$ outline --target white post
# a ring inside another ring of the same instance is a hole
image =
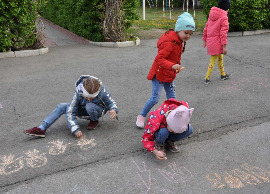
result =
[[[145,20],[145,0],[143,0],[143,20]]]
[[[195,5],[195,0],[193,0],[193,4],[194,16],[194,20],[195,18],[195,7],[194,9]]]
[[[163,17],[165,17],[165,5],[164,0],[163,1]]]
[[[187,11],[188,13],[189,1],[189,0],[187,0]]]
[[[171,18],[171,11],[170,0],[169,0],[169,4],[170,16],[170,20]]]

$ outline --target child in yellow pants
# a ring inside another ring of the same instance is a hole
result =
[[[212,72],[215,65],[215,63],[218,59],[218,64],[221,75],[221,79],[225,80],[229,78],[231,74],[227,74],[224,72],[223,61],[223,54],[226,55],[227,53],[227,33],[229,29],[228,14],[228,13],[230,6],[230,0],[218,0],[218,7],[212,7],[210,11],[208,20],[205,26],[203,34],[203,40],[204,42],[203,47],[207,47],[207,55],[211,55],[210,62],[206,76],[204,81],[205,85],[210,83],[210,76]]]

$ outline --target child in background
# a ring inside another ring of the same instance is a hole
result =
[[[111,95],[106,88],[102,83],[101,80],[93,76],[87,75],[82,75],[75,84],[76,89],[71,103],[61,103],[57,105],[57,106],[49,116],[45,118],[41,125],[24,131],[28,135],[41,137],[45,137],[45,132],[61,115],[66,114],[66,118],[67,122],[72,134],[79,138],[83,136],[78,123],[76,116],[81,117],[87,117],[90,121],[88,125],[88,129],[93,130],[98,126],[99,122],[99,118],[104,115],[108,111],[110,115],[111,119],[117,118],[118,108],[115,102],[111,97]]]
[[[207,47],[207,55],[211,55],[210,62],[207,73],[205,78],[204,83],[207,84],[211,83],[210,78],[210,76],[212,72],[216,62],[218,59],[218,64],[221,76],[221,79],[224,80],[229,79],[229,78],[231,74],[226,74],[224,70],[223,63],[223,54],[226,55],[227,53],[227,33],[229,29],[229,24],[227,15],[230,7],[230,0],[219,0],[218,3],[218,8],[216,7],[212,7],[210,11],[208,20],[204,29],[203,36],[203,42],[204,40],[203,48]]]
[[[179,152],[179,148],[175,144],[175,142],[187,137],[193,133],[193,127],[189,124],[191,116],[194,110],[193,108],[189,109],[188,107],[188,103],[183,101],[178,101],[172,98],[163,103],[158,109],[150,113],[145,128],[145,132],[142,137],[143,146],[150,152],[152,152],[157,158],[161,160],[166,158],[165,148],[167,147],[171,152]]]
[[[162,34],[157,43],[158,53],[154,61],[147,77],[148,80],[152,80],[152,95],[146,103],[143,108],[139,116],[137,116],[136,125],[139,128],[144,128],[145,119],[148,113],[154,105],[158,103],[161,96],[161,92],[163,87],[164,87],[166,94],[167,99],[176,98],[174,80],[177,73],[178,73],[185,68],[181,66],[180,61],[182,52],[184,52],[186,41],[188,40],[195,30],[195,23],[193,17],[189,13],[185,12],[179,16],[177,21],[175,25],[175,30],[169,30]]]

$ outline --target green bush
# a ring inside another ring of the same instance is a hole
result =
[[[47,5],[42,8],[40,12],[42,16],[43,16],[54,23],[75,33],[83,37],[92,41],[104,41],[103,32],[103,23],[105,15],[105,0],[47,0]],[[137,18],[136,9],[137,1],[131,0],[123,0],[123,6],[125,25],[127,30],[131,25],[133,20]]]
[[[231,0],[231,7],[228,13],[229,20],[230,26],[230,31],[239,31],[254,30],[265,29],[270,28],[270,24],[269,20],[270,16],[270,12],[269,1],[267,0]],[[208,18],[211,7],[216,6],[217,8],[218,4],[218,0],[201,0],[201,2],[203,6],[203,10],[207,18]]]
[[[34,44],[37,38],[36,35],[36,21],[38,16],[37,11],[39,5],[36,1],[30,0],[14,0],[10,1],[4,0],[0,0],[0,52],[3,52],[11,50],[17,50],[21,48],[28,47]]]

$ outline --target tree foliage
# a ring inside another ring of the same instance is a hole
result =
[[[17,50],[21,48],[28,47],[34,44],[37,38],[36,33],[36,23],[38,15],[37,10],[40,4],[41,3],[33,0],[0,0],[0,52],[12,50]]]
[[[265,29],[270,28],[270,23],[269,19],[270,17],[270,13],[269,0],[231,0],[231,7],[228,13],[229,20],[230,24],[230,31],[241,31],[254,30]],[[201,2],[203,6],[203,10],[207,18],[208,18],[211,7],[216,6],[217,8],[218,4],[218,0],[201,0]]]

